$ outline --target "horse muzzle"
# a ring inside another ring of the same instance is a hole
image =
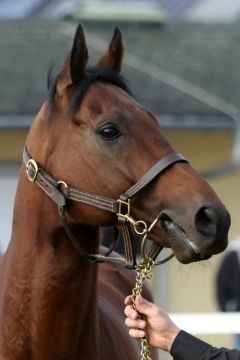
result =
[[[228,232],[231,222],[229,213],[224,207],[221,209],[216,209],[212,206],[203,206],[199,208],[195,215],[193,215],[192,224],[187,226],[181,221],[181,217],[175,215],[173,211],[163,210],[158,214],[160,228],[164,233],[167,241],[178,261],[185,264],[196,261],[205,260],[216,254],[224,251],[228,243]]]

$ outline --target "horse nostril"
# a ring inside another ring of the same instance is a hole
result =
[[[197,213],[195,219],[195,224],[197,229],[201,234],[206,236],[209,235],[215,235],[215,234],[217,230],[218,217],[216,212],[214,208],[208,207],[202,207]]]

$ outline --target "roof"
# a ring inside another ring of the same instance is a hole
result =
[[[203,0],[157,0],[156,2],[169,18],[174,19],[181,19],[187,16],[185,15],[187,14],[191,16],[191,11],[192,11],[200,4],[204,2]]]
[[[238,107],[240,90],[240,50],[239,46],[240,34],[240,24],[209,24],[173,23],[154,27],[138,26],[122,28],[127,53],[123,73],[130,84],[137,100],[158,114],[193,115],[217,115],[221,113],[159,80],[165,71],[167,82],[171,79],[171,74],[177,75],[177,79],[184,79],[200,87]],[[31,115],[35,114],[47,95],[47,74],[50,66],[54,64],[55,70],[59,68],[71,46],[74,31],[72,27],[65,23],[33,20],[28,21],[0,22],[0,115]],[[85,28],[87,41],[92,62],[99,56],[99,46],[102,40],[109,42],[112,35],[113,26],[97,26],[86,24]],[[143,66],[147,64],[150,71],[154,69],[159,76],[151,76],[144,71]],[[131,55],[135,56],[135,65],[133,66]],[[139,70],[137,64],[139,59],[145,61],[144,65],[140,60]],[[188,84],[180,81],[180,85],[188,87]]]
[[[134,18],[144,21],[159,21],[160,14],[165,17],[171,19],[198,21],[232,21],[239,18],[240,10],[240,1],[232,0],[144,0],[52,0],[0,0],[0,18],[6,19],[13,18],[17,19],[22,18],[26,18],[30,16],[35,16],[49,18],[61,19],[72,14],[79,13],[80,19],[91,18],[106,20],[110,17],[119,19],[120,15],[125,19]]]

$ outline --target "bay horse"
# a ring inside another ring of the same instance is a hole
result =
[[[83,28],[78,25],[72,48],[60,73],[50,87],[49,96],[35,118],[27,138],[15,201],[11,241],[1,264],[0,319],[0,360],[131,360],[138,359],[139,353],[135,342],[131,340],[124,325],[123,304],[125,296],[129,294],[134,284],[134,272],[115,263],[113,254],[111,263],[95,264],[105,258],[98,254],[98,226],[116,225],[118,218],[130,223],[134,229],[157,222],[148,236],[152,243],[172,249],[177,259],[183,264],[205,259],[224,250],[227,245],[227,237],[230,224],[230,216],[214,191],[193,169],[185,159],[176,153],[161,133],[158,123],[153,114],[137,103],[120,74],[123,56],[123,45],[120,31],[116,28],[108,49],[101,56],[95,67],[87,67],[88,53]],[[114,208],[119,205],[117,217]]]

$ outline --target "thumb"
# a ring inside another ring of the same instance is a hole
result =
[[[154,311],[154,304],[150,302],[143,298],[142,297],[141,295],[138,295],[135,300],[135,302],[136,310],[140,313],[147,316],[147,317],[151,317],[153,315]]]

